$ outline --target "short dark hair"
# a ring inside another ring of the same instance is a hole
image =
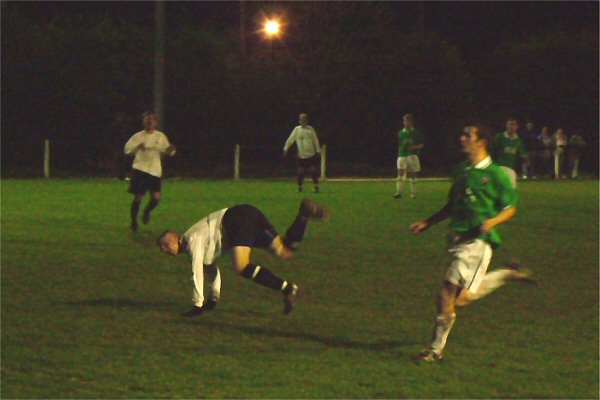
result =
[[[506,122],[513,121],[517,122],[518,123],[519,123],[519,119],[516,117],[512,116],[508,116],[506,119]]]
[[[473,125],[477,128],[477,136],[479,140],[485,140],[486,142],[486,149],[491,144],[494,136],[494,134],[493,130],[489,127],[485,125],[481,124],[477,125]]]
[[[152,115],[156,116],[156,113],[154,111],[150,110],[143,112],[142,117],[145,118]]]

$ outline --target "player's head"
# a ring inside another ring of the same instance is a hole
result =
[[[543,126],[541,130],[541,135],[544,136],[548,136],[549,128],[547,126]]]
[[[179,253],[180,249],[179,236],[176,232],[170,230],[166,230],[156,239],[156,244],[160,249],[162,251],[168,254],[175,255]]]
[[[405,114],[403,117],[403,122],[404,128],[409,129],[413,127],[413,116],[410,114]]]
[[[512,134],[516,134],[518,130],[519,126],[517,118],[513,117],[508,117],[506,120],[506,129],[507,133]]]
[[[481,125],[470,125],[463,128],[463,132],[461,133],[460,140],[463,152],[470,154],[474,154],[481,151],[487,152],[487,149],[492,139],[492,131],[488,127]]]
[[[144,128],[148,131],[152,131],[156,128],[158,119],[156,114],[151,111],[147,111],[142,114],[142,120]]]
[[[534,128],[534,124],[531,122],[527,122],[525,125],[526,129],[529,131],[533,131]]]
[[[308,124],[308,115],[305,113],[301,113],[299,116],[299,122],[302,127],[306,127]]]

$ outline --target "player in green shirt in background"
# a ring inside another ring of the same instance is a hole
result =
[[[461,135],[462,150],[466,153],[468,160],[458,165],[453,175],[453,183],[445,206],[426,220],[413,223],[410,228],[415,235],[450,217],[449,252],[452,258],[450,265],[446,272],[438,298],[437,315],[430,347],[419,354],[419,359],[426,361],[437,361],[442,359],[447,338],[456,318],[455,307],[463,306],[492,292],[511,280],[535,282],[530,276],[530,272],[520,270],[519,265],[515,263],[510,264],[509,268],[501,269],[486,273],[493,251],[500,243],[500,238],[496,230],[497,226],[511,219],[516,213],[517,194],[508,177],[499,166],[493,163],[487,149],[491,136],[490,132],[478,126],[469,126]]]
[[[397,162],[397,167],[398,173],[396,181],[396,193],[393,198],[401,199],[404,190],[404,186],[408,175],[411,193],[411,198],[415,198],[416,190],[416,174],[421,171],[419,155],[424,145],[424,138],[422,132],[414,127],[412,115],[407,114],[403,116],[403,129],[398,132],[398,144],[399,148]]]
[[[490,153],[494,163],[498,164],[509,176],[514,187],[516,188],[516,180],[517,176],[516,172],[518,163],[518,158],[523,158],[527,163],[527,152],[522,139],[517,133],[519,126],[516,118],[510,117],[506,121],[506,131],[498,133],[495,137],[490,147]]]

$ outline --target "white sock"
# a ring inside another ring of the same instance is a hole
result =
[[[409,183],[410,190],[412,195],[414,196],[416,193],[416,182],[415,178],[410,178]]]
[[[401,189],[400,185],[401,185],[400,181],[400,177],[399,175],[396,179],[396,193],[399,194]]]
[[[442,354],[445,347],[448,336],[454,324],[456,318],[456,314],[454,313],[449,315],[445,315],[441,314],[436,317],[434,330],[431,345],[430,344],[431,349],[439,355]]]
[[[481,298],[489,294],[504,285],[507,281],[509,276],[513,274],[515,270],[509,269],[500,269],[487,273],[486,273],[479,287],[475,293],[471,293],[470,300],[476,300]]]

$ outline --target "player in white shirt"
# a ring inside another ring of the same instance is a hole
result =
[[[143,115],[143,120],[144,130],[136,133],[126,143],[124,149],[125,155],[134,155],[132,180],[128,191],[135,196],[130,208],[131,222],[130,229],[135,232],[138,230],[137,216],[142,199],[147,190],[150,192],[151,198],[144,210],[142,222],[146,225],[150,219],[150,212],[159,204],[161,192],[161,185],[162,169],[161,156],[165,154],[171,156],[175,154],[176,150],[174,146],[170,144],[165,134],[155,129],[157,125],[157,117],[155,113],[146,111]]]
[[[317,135],[315,130],[312,126],[308,125],[308,115],[304,113],[299,115],[299,121],[300,125],[295,127],[285,143],[283,151],[284,158],[291,146],[296,143],[298,151],[297,174],[298,191],[302,193],[303,182],[307,172],[311,175],[314,185],[314,189],[315,193],[319,193],[319,175],[320,147]]]
[[[282,293],[284,302],[284,315],[293,311],[293,303],[298,293],[298,286],[275,275],[266,268],[250,263],[251,250],[256,247],[266,249],[285,260],[290,259],[303,239],[309,218],[329,219],[329,211],[311,200],[303,199],[295,219],[282,238],[260,210],[248,204],[238,205],[214,212],[194,225],[180,237],[175,231],[165,230],[155,242],[163,252],[173,255],[186,253],[191,257],[194,283],[193,300],[194,307],[183,315],[188,316],[196,316],[213,309],[220,298],[221,276],[216,260],[224,250],[231,250],[234,270],[239,275],[261,285]],[[208,285],[206,302],[204,296],[204,280]]]

